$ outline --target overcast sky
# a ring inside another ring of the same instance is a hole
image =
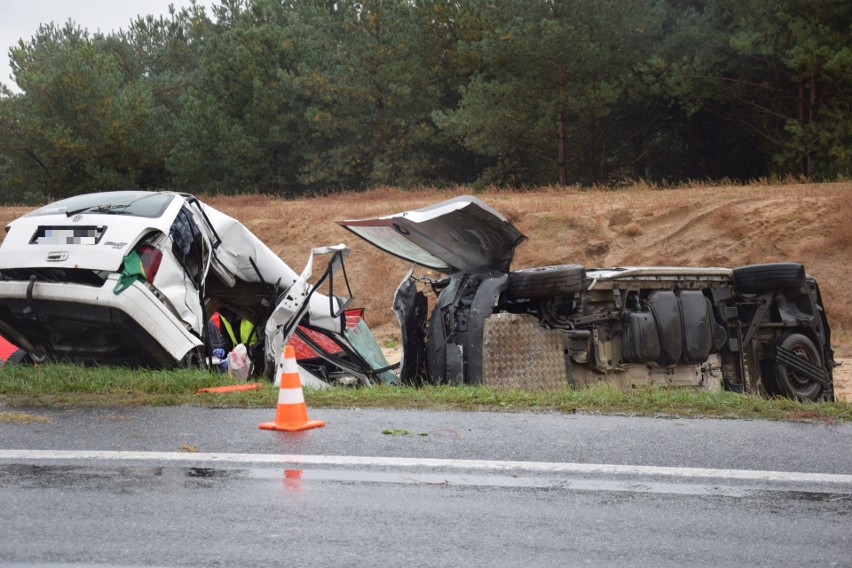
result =
[[[173,4],[176,9],[190,4],[190,0],[0,0],[0,62],[0,81],[18,93],[17,87],[13,82],[9,65],[9,48],[17,44],[19,39],[29,40],[36,32],[40,24],[53,22],[62,25],[70,19],[91,33],[99,31],[105,34],[121,29],[126,29],[131,21],[138,15],[163,15],[168,13],[168,5]],[[214,2],[210,0],[199,0],[197,3],[209,8]]]

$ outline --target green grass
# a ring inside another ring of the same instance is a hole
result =
[[[786,399],[768,399],[728,392],[712,393],[681,388],[640,388],[625,392],[610,386],[602,385],[582,390],[531,391],[518,389],[433,386],[419,388],[384,386],[369,388],[338,387],[321,390],[305,389],[306,402],[310,407],[437,409],[524,411],[652,416],[752,418],[798,421],[844,422],[852,419],[852,404],[843,402],[823,403],[801,403]],[[278,388],[266,383],[262,389],[223,394],[197,393],[200,388],[232,384],[226,375],[197,370],[161,371],[106,367],[86,367],[70,365],[32,366],[0,366],[0,404],[12,408],[120,406],[147,405],[188,405],[216,407],[275,408]]]

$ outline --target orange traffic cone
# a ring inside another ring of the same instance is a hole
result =
[[[324,426],[326,422],[318,420],[308,420],[307,411],[295,356],[295,351],[292,346],[287,345],[284,350],[283,367],[280,377],[280,386],[278,402],[274,421],[260,423],[258,428],[265,429],[287,431],[297,431]]]

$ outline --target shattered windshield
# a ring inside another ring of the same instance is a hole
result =
[[[76,214],[87,213],[118,214],[154,218],[160,217],[174,198],[175,194],[140,191],[120,191],[79,195],[58,201],[31,212],[26,216],[37,216],[65,214],[69,217]]]

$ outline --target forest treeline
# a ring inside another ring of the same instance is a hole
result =
[[[139,17],[117,33],[91,34],[72,22],[44,25],[8,52],[17,89],[0,87],[0,197],[4,202],[30,202],[111,188],[175,189],[195,193],[263,193],[289,196],[379,186],[618,184],[637,179],[667,183],[688,179],[749,179],[774,175],[829,181],[852,174],[852,2],[837,0],[221,0],[208,10],[196,4],[163,16]]]

